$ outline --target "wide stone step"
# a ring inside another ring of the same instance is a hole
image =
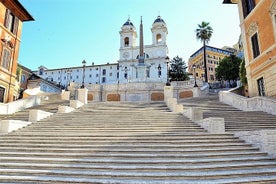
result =
[[[226,131],[251,131],[265,129],[276,129],[276,116],[274,115],[268,114],[264,112],[256,111],[245,112],[237,109],[225,104],[221,103],[218,98],[211,98],[202,97],[198,98],[186,99],[180,101],[186,107],[198,107],[202,109],[204,118],[213,117],[220,117],[224,118],[225,122],[225,127]]]
[[[81,170],[48,170],[38,169],[34,170],[30,169],[0,169],[0,173],[4,175],[11,176],[15,175],[16,176],[24,175],[25,174],[29,174],[33,176],[43,176],[47,175],[65,177],[74,177],[81,178],[83,177],[92,179],[99,178],[99,179],[104,178],[141,179],[174,179],[176,176],[178,180],[187,179],[195,179],[193,178],[202,179],[227,179],[241,177],[253,177],[257,174],[260,176],[268,177],[267,176],[275,177],[276,172],[276,168],[259,168],[258,170],[256,169],[230,170],[232,171],[203,171],[199,172],[189,171],[172,171],[174,172],[169,171],[165,172],[155,171],[148,172],[126,171],[128,172],[120,171],[93,171],[95,170],[90,171],[86,170],[87,171]]]
[[[177,139],[171,140],[166,140],[168,139],[161,140],[155,139],[157,140],[145,139],[135,140],[131,139],[119,140],[114,139],[107,140],[103,139],[99,140],[92,140],[94,139],[88,140],[69,140],[71,139],[65,140],[56,140],[58,139],[52,140],[29,140],[31,139],[23,140],[12,140],[6,139],[4,140],[0,140],[0,144],[5,143],[5,144],[26,143],[32,144],[41,143],[39,144],[46,143],[50,143],[69,144],[96,144],[104,144],[102,143],[108,144],[106,143],[111,144],[120,142],[130,144],[128,143],[135,144],[153,143],[156,144],[182,144],[201,143],[217,143],[236,142],[244,142],[244,141],[237,139],[227,139],[223,140],[219,139],[206,139],[198,140],[194,139],[190,140],[175,140]]]
[[[22,175],[18,176],[2,175],[4,176],[0,176],[1,181],[6,182],[15,181],[20,182],[24,181],[25,182],[33,182],[40,181],[44,183],[53,183],[57,184],[72,183],[99,183],[108,184],[112,183],[131,184],[143,183],[160,184],[164,184],[166,181],[172,184],[184,184],[182,183],[196,184],[200,183],[203,184],[218,183],[216,184],[223,183],[235,183],[233,182],[240,183],[251,183],[249,184],[259,183],[259,181],[269,182],[272,181],[272,182],[276,180],[276,176],[271,176],[249,177],[243,177],[224,179],[183,179],[179,180],[173,179],[147,179],[131,179],[113,178],[115,177],[109,178],[105,177],[99,178],[78,178],[64,177],[56,176],[58,177],[48,176],[36,176]]]
[[[156,158],[160,159],[162,158],[166,159],[177,158],[208,158],[212,157],[219,158],[237,157],[258,156],[265,156],[268,154],[255,151],[255,152],[222,152],[200,153],[193,152],[187,153],[160,153],[156,152],[146,153],[111,153],[107,151],[106,152],[96,153],[90,152],[92,153],[68,153],[66,152],[62,153],[50,152],[46,149],[45,148],[44,152],[7,152],[1,151],[0,153],[0,157],[15,157],[19,156],[30,157],[28,156],[35,157],[54,157],[61,156],[64,158],[77,158],[81,157],[92,158],[90,157],[97,158],[104,158],[108,157],[119,158],[142,158],[140,159],[147,158],[152,158],[156,159]]]
[[[199,158],[201,157],[195,158],[180,158],[182,159],[174,158],[167,159],[161,158],[127,158],[121,157],[123,158],[107,157],[97,158],[91,157],[75,158],[51,157],[28,157],[18,156],[14,157],[10,156],[11,157],[0,156],[1,163],[8,162],[13,162],[22,163],[26,162],[43,163],[66,163],[68,164],[73,163],[92,164],[96,163],[115,164],[119,163],[120,164],[153,164],[162,165],[167,164],[171,165],[178,164],[194,164],[215,163],[226,163],[230,162],[232,163],[241,162],[245,162],[268,161],[275,162],[275,159],[267,156],[259,156],[251,155],[253,156],[241,157],[207,157]]]
[[[37,168],[66,170],[71,170],[75,169],[82,170],[88,169],[107,170],[114,170],[125,171],[132,170],[136,171],[140,170],[147,171],[155,170],[155,171],[159,170],[160,171],[164,170],[181,171],[188,171],[192,170],[196,171],[215,170],[234,170],[252,168],[276,168],[275,164],[268,161],[257,161],[253,163],[249,162],[226,163],[218,163],[216,164],[210,163],[202,165],[193,164],[179,165],[168,165],[146,164],[140,164],[135,165],[125,164],[107,165],[99,163],[91,164],[72,164],[42,163],[0,163],[0,167],[4,166],[7,168],[24,168],[33,169]]]
[[[147,135],[138,136],[134,135],[125,136],[119,135],[99,135],[95,136],[87,134],[85,136],[81,137],[73,135],[71,136],[57,135],[47,136],[39,134],[33,137],[36,137],[36,139],[31,138],[28,134],[20,135],[19,136],[19,132],[13,132],[13,133],[5,135],[6,136],[1,137],[0,141],[3,140],[19,140],[17,141],[24,140],[52,140],[50,139],[59,140],[103,140],[101,139],[108,140],[126,140],[124,139],[131,140],[150,140],[148,139],[155,140],[186,140],[186,139],[191,140],[195,140],[216,139],[226,139],[224,140],[231,139],[235,140],[239,138],[236,137],[235,138],[233,134],[207,134],[203,132],[199,133],[192,133],[172,134],[165,135],[155,134],[149,136]]]
[[[101,153],[103,154],[107,152],[110,153],[157,153],[155,152],[164,153],[181,153],[185,154],[190,153],[203,153],[207,152],[210,153],[217,152],[215,153],[224,152],[244,152],[253,151],[251,152],[259,151],[259,149],[255,147],[247,147],[243,146],[235,147],[207,147],[203,149],[201,147],[173,148],[169,148],[171,149],[163,148],[136,148],[131,150],[127,147],[116,147],[111,149],[107,149],[103,146],[104,147],[94,148],[62,148],[47,147],[47,151],[56,152],[60,152],[81,153],[89,153],[94,152]],[[5,146],[1,147],[2,152],[3,151],[22,152],[28,152],[33,151],[40,152],[44,152],[44,150],[38,147],[6,147]]]
[[[251,146],[250,144],[246,144],[242,142],[214,142],[208,143],[202,142],[194,143],[194,142],[178,145],[180,144],[177,144],[165,143],[161,145],[158,143],[129,143],[119,142],[115,142],[111,144],[104,144],[106,145],[94,143],[96,144],[91,143],[87,144],[84,143],[80,145],[81,144],[68,144],[48,143],[1,143],[0,146],[11,147],[15,146],[20,147],[39,147],[43,148],[50,147],[54,147],[58,148],[58,147],[62,148],[66,147],[73,148],[85,148],[83,147],[90,148],[97,147],[108,146],[108,148],[121,147],[127,147],[131,149],[138,148],[169,148],[167,149],[174,148],[179,148],[198,147],[202,147],[203,150],[206,147],[226,147],[247,146]]]
[[[0,181],[6,183],[112,183],[174,183],[215,183],[270,182],[276,179],[276,160],[251,145],[244,142],[230,134],[210,134],[180,114],[169,112],[167,107],[162,103],[147,104],[143,103],[97,103],[93,102],[67,114],[57,114],[20,130],[0,137]],[[221,113],[224,107],[214,104],[211,110],[218,109]],[[225,110],[232,114],[235,110],[226,107]]]

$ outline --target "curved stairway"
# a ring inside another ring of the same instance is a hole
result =
[[[0,182],[5,183],[120,183],[130,184],[135,183],[159,184],[180,183],[262,183],[276,182],[276,160],[248,144],[247,144],[230,134],[210,134],[180,114],[169,112],[164,103],[113,103],[90,103],[68,114],[57,114],[20,130],[0,137]]]
[[[245,112],[223,103],[219,101],[219,97],[217,95],[215,96],[199,97],[180,100],[180,102],[184,107],[200,107],[203,111],[203,118],[214,117],[220,117],[224,118],[226,131],[230,132],[233,131],[251,131],[263,129],[276,129],[276,115],[272,115],[264,112],[258,111]]]

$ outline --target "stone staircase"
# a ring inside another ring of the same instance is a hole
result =
[[[203,118],[214,117],[220,117],[224,118],[225,122],[225,127],[226,131],[251,131],[265,129],[276,129],[276,116],[263,112],[257,111],[245,112],[223,103],[219,101],[219,97],[217,95],[213,95],[215,96],[191,98],[182,100],[179,102],[185,106],[183,107],[200,107],[203,111]]]
[[[146,183],[152,184],[187,183],[271,183],[276,182],[276,159],[271,157],[230,134],[210,134],[180,114],[169,112],[164,103],[122,103],[100,102],[98,103],[90,103],[68,114],[56,114],[42,121],[30,125],[18,131],[0,137],[0,182],[5,183],[121,183],[129,184]]]
[[[24,109],[26,110],[19,111],[15,113],[6,115],[0,115],[0,120],[15,120],[28,121],[29,117],[29,111],[34,109],[36,110],[40,110],[48,112],[55,113],[58,111],[58,106],[61,105],[69,105],[69,101],[67,100],[63,100],[55,98],[47,100],[42,100],[40,105],[35,106],[30,108]]]

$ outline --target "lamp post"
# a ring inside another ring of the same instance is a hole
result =
[[[194,87],[198,87],[196,80],[196,72],[195,74],[196,65],[194,63],[193,67],[194,77],[195,80]]]
[[[84,84],[85,72],[86,61],[84,60],[82,61],[83,69],[83,76],[81,88],[84,88]]]
[[[162,70],[160,63],[157,68],[158,70],[158,77],[160,80],[161,74],[161,68]]]
[[[167,79],[166,86],[170,86],[171,84],[170,85],[169,74],[169,57],[168,56],[164,59],[166,59],[167,69]]]
[[[67,70],[67,77],[68,83],[67,88],[67,90],[69,85],[70,87],[70,81],[72,70],[68,69]]]

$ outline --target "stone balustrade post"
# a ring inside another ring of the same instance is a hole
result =
[[[202,120],[201,125],[204,129],[206,129],[209,133],[218,134],[224,134],[225,132],[225,125],[224,118],[209,117],[211,118],[206,118]]]
[[[164,100],[166,103],[168,98],[173,98],[173,86],[164,86]]]
[[[87,104],[88,89],[86,88],[80,88],[82,89],[78,89],[78,100],[84,104]]]

